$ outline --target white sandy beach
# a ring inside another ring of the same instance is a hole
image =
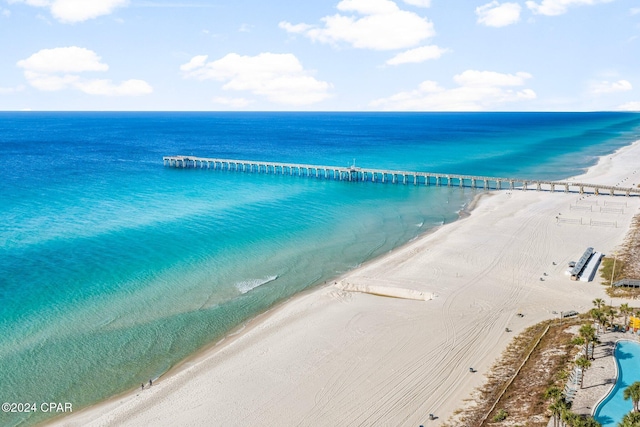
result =
[[[640,204],[639,197],[583,196],[578,206],[593,206],[593,210],[573,209],[581,195],[504,189],[481,198],[469,217],[447,225],[353,271],[332,284],[298,296],[254,320],[239,334],[208,350],[158,380],[151,389],[131,393],[57,420],[57,425],[177,426],[249,425],[272,426],[375,426],[438,426],[465,404],[472,391],[484,382],[485,375],[514,335],[528,326],[568,310],[586,311],[595,297],[607,298],[599,278],[589,283],[570,281],[565,272],[568,262],[577,260],[588,246],[610,255],[621,242]],[[577,179],[584,182],[633,186],[640,185],[640,142],[601,159],[599,163]],[[556,216],[563,218],[617,222],[617,227],[557,223]],[[606,201],[612,206],[624,208],[624,213],[601,213]],[[431,412],[439,419],[428,421]]]

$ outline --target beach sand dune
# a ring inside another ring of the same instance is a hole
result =
[[[460,407],[474,403],[467,400],[514,335],[529,326],[567,310],[587,311],[595,297],[605,297],[602,284],[570,281],[565,273],[568,262],[577,260],[589,245],[607,254],[622,242],[633,215],[639,212],[640,199],[615,197],[615,202],[625,202],[624,214],[570,209],[588,202],[598,207],[614,197],[513,190],[494,192],[482,197],[468,217],[419,238],[345,275],[333,284],[305,293],[252,321],[240,334],[206,351],[159,380],[151,389],[114,399],[58,421],[63,425],[254,425],[303,426],[440,425]],[[635,159],[640,158],[640,144],[636,143],[604,158],[579,180],[607,184],[640,184]],[[617,223],[617,227],[583,225],[559,221],[557,217],[579,219],[584,225],[594,221]],[[439,418],[427,421],[431,412]]]

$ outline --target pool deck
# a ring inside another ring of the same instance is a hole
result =
[[[594,352],[594,358],[591,367],[585,372],[582,389],[578,389],[572,405],[572,411],[578,414],[591,415],[598,404],[608,393],[616,381],[616,369],[615,360],[613,356],[614,349],[617,341],[622,340],[638,341],[638,336],[630,333],[614,332],[607,332],[599,335],[601,343],[596,346]],[[553,427],[553,419],[549,419],[548,427]]]

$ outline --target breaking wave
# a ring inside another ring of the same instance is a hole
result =
[[[235,286],[241,294],[245,294],[250,291],[258,287],[271,282],[277,279],[279,275],[270,276],[265,278],[259,279],[252,279],[236,283]]]

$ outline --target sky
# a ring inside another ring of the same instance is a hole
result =
[[[310,0],[0,0],[0,110],[249,111],[606,111],[619,110],[640,111],[640,0]]]

